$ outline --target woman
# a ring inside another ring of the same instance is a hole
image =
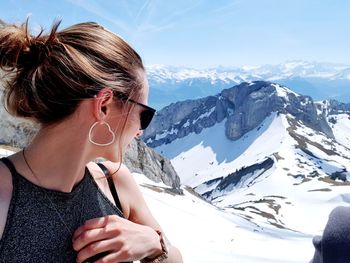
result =
[[[8,25],[0,29],[0,67],[7,72],[4,97],[7,110],[15,116],[29,118],[41,124],[40,129],[28,147],[0,162],[0,262],[121,262],[137,260],[144,262],[182,262],[180,251],[168,243],[159,225],[150,212],[129,170],[121,164],[122,156],[132,139],[140,135],[150,122],[155,111],[147,106],[148,86],[141,58],[123,39],[94,23],[81,23],[58,32],[59,22],[54,25],[49,35],[40,34],[34,37],[28,33],[28,22],[20,26]],[[100,166],[93,162],[98,156],[109,160]]]

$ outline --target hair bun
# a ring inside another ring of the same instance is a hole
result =
[[[18,60],[22,52],[29,49],[28,45],[29,43],[26,24],[20,26],[3,24],[0,28],[0,68],[16,68],[18,65]]]
[[[33,66],[41,64],[45,58],[49,55],[49,50],[47,45],[46,42],[41,41],[36,39],[33,40],[35,41],[31,41],[26,49],[21,52],[18,57],[17,63],[17,67],[22,67],[31,65]]]
[[[35,37],[31,36],[28,32],[28,19],[25,23],[20,26],[12,25],[0,24],[0,68],[7,68],[11,69],[16,68],[21,68],[29,66],[36,66],[40,64],[49,54],[48,42],[51,42],[55,40],[55,31],[50,32],[52,33],[48,36],[42,36],[43,30]],[[55,30],[58,28],[55,26]]]

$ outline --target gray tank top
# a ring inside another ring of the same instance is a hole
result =
[[[108,215],[116,215],[123,217],[121,210],[112,203],[104,194],[100,189],[94,179],[86,167],[84,177],[73,189],[70,193],[65,193],[53,190],[42,188],[34,184],[18,173],[10,160],[3,158],[2,161],[10,170],[12,175],[13,191],[8,212],[6,223],[2,238],[0,240],[0,263],[18,263],[29,262],[44,263],[76,262],[76,253],[72,246],[72,236],[75,230],[87,220]],[[102,253],[84,262],[93,262],[105,255]],[[48,200],[48,196],[51,199],[52,203]]]

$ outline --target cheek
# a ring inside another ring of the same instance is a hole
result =
[[[128,121],[128,125],[129,129],[135,131],[135,134],[140,128],[140,114],[136,112],[131,114],[130,115]]]
[[[122,145],[126,146],[138,135],[140,127],[139,118],[137,118],[134,116],[129,116],[129,117],[123,130],[118,133],[122,135],[120,137],[122,141],[121,142]]]
[[[126,136],[127,137],[129,141],[128,143],[139,134],[140,128],[139,120],[131,120],[129,123]]]

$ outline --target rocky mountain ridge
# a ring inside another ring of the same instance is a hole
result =
[[[226,137],[232,140],[236,140],[240,138],[245,134],[259,125],[271,112],[275,112],[293,115],[310,127],[318,131],[325,133],[328,137],[333,137],[332,131],[327,122],[324,115],[318,114],[317,109],[311,97],[297,94],[280,85],[264,81],[257,81],[253,82],[246,82],[224,90],[216,96],[210,96],[196,100],[190,100],[174,103],[158,111],[150,126],[142,136],[147,145],[154,147],[171,142],[179,138],[185,137],[192,132],[198,134],[204,129],[212,126],[225,120],[225,131]],[[339,108],[344,104],[338,103]]]

